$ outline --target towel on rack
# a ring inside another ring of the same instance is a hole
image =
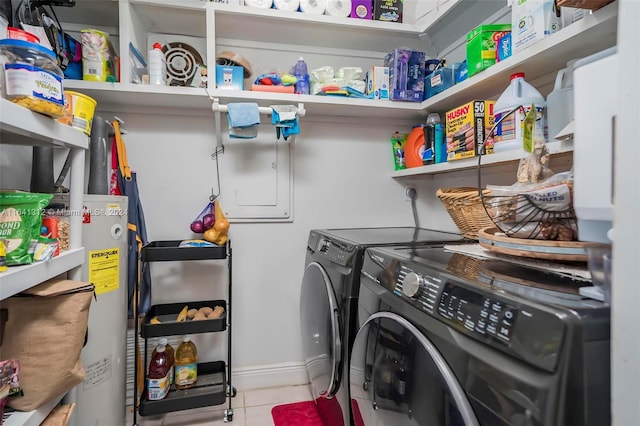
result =
[[[238,128],[254,126],[260,124],[260,115],[259,108],[257,103],[231,103],[227,105],[227,115],[229,126],[230,127]]]
[[[289,136],[299,134],[299,126],[297,114],[297,107],[290,105],[271,105],[272,111],[272,124],[276,126],[276,135],[279,140],[281,132],[285,142]]]

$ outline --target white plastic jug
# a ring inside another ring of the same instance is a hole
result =
[[[570,61],[567,67],[559,71],[556,77],[554,88],[551,93],[547,96],[547,114],[548,136],[549,140],[554,140],[557,134],[569,124],[573,119],[574,104],[573,79],[573,63],[576,61]]]
[[[525,73],[516,73],[511,75],[511,81],[509,86],[498,99],[494,106],[494,122],[498,122],[502,117],[518,106],[523,106],[519,110],[506,117],[496,128],[494,138],[494,152],[501,152],[503,151],[522,148],[523,144],[523,128],[522,123],[533,103],[538,113],[536,126],[542,126],[543,134],[546,133],[545,129],[544,110],[546,106],[546,102],[544,98],[537,89],[525,81]]]

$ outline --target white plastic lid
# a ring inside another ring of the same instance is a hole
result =
[[[156,352],[164,352],[165,350],[165,345],[161,344],[159,344],[156,349]]]
[[[427,118],[426,123],[429,124],[441,123],[440,115],[437,113],[430,113]]]
[[[298,61],[304,61],[304,59],[301,55],[301,57],[299,57]]]
[[[189,342],[190,340],[190,336],[188,335],[184,335],[183,338],[183,342]]]
[[[162,337],[159,342],[160,345],[167,345],[168,343],[168,339],[166,337]]]

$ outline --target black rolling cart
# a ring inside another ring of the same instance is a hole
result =
[[[232,277],[232,252],[230,240],[224,246],[204,247],[179,247],[180,241],[157,241],[146,244],[141,251],[141,262],[209,260],[226,260],[228,268],[228,300],[184,301],[177,303],[153,305],[141,320],[135,315],[135,329],[144,340],[143,369],[145,376],[147,371],[148,339],[155,337],[227,331],[227,359],[210,362],[199,362],[197,368],[198,379],[195,385],[187,389],[179,390],[172,385],[168,394],[163,400],[149,400],[147,396],[147,385],[145,379],[143,392],[138,396],[138,374],[139,364],[138,355],[135,356],[134,383],[134,403],[133,422],[136,426],[138,416],[147,416],[228,403],[223,420],[230,423],[233,419],[233,410],[231,406],[231,398],[236,396],[236,389],[232,386],[231,361],[232,338],[231,333]],[[225,308],[221,318],[176,322],[177,316],[186,304],[190,308],[212,307],[221,306]],[[136,355],[140,350],[139,339],[135,337]],[[135,287],[134,300],[138,299],[138,286]],[[156,318],[160,323],[151,321]]]

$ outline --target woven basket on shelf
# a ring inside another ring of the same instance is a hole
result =
[[[486,212],[481,199],[478,193],[478,189],[471,187],[460,187],[456,188],[440,188],[436,193],[464,237],[477,240],[479,230],[484,228],[496,226]],[[487,194],[488,190],[483,190],[483,194]]]

